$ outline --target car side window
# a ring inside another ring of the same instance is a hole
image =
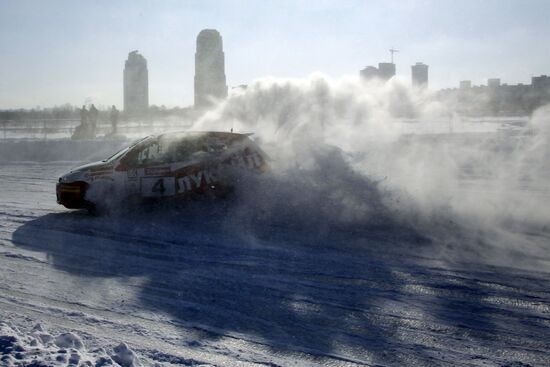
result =
[[[189,139],[185,139],[180,141],[179,141],[176,147],[175,152],[175,160],[179,162],[183,162],[189,159],[196,147],[195,141]]]
[[[156,164],[169,163],[171,162],[171,155],[168,148],[171,146],[165,142],[161,140],[154,140],[142,148],[138,151],[137,156],[136,162],[139,166]]]
[[[209,153],[221,153],[227,149],[228,147],[225,141],[223,141],[220,139],[210,139],[207,144],[207,149]]]
[[[208,152],[208,146],[204,139],[184,139],[179,141],[175,149],[175,160],[179,162],[183,162],[191,160],[196,158]]]

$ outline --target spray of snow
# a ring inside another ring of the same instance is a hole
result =
[[[264,218],[271,223],[277,219],[300,226],[309,225],[322,229],[329,225],[366,226],[391,221],[408,225],[444,243],[480,239],[485,243],[498,244],[499,248],[521,248],[516,235],[527,229],[545,230],[550,220],[548,197],[533,195],[537,188],[546,188],[550,182],[548,171],[548,140],[550,108],[542,108],[533,115],[526,130],[529,134],[516,135],[496,132],[471,134],[441,133],[461,130],[460,121],[455,121],[449,108],[428,92],[410,89],[396,79],[386,83],[365,83],[354,78],[333,79],[316,73],[307,79],[263,79],[255,81],[245,90],[237,90],[227,100],[205,115],[193,126],[193,130],[230,130],[253,133],[272,158],[272,171],[269,176],[244,187],[240,209],[236,214],[241,220]],[[409,134],[416,129],[440,134]]]

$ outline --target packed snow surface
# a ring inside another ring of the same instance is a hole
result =
[[[129,210],[102,216],[90,216],[86,212],[65,210],[55,204],[54,189],[55,177],[72,166],[66,163],[36,164],[13,163],[1,165],[0,250],[1,359],[6,366],[67,366],[71,360],[96,366],[113,362],[123,366],[178,365],[408,365],[522,366],[543,366],[549,364],[550,295],[548,291],[550,276],[543,267],[527,269],[490,265],[473,255],[444,259],[438,244],[412,229],[389,223],[362,227],[321,228],[315,232],[299,229],[318,224],[307,221],[296,224],[253,218],[233,211],[240,206],[237,198],[224,203],[193,202],[172,206],[148,207],[143,214]],[[525,236],[548,245],[548,233],[529,232]],[[486,250],[497,256],[502,250]]]

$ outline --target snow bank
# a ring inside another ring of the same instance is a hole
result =
[[[122,343],[115,347],[114,350],[115,354],[112,359],[123,367],[140,367],[141,365],[137,357],[133,351],[129,349],[127,345]]]
[[[54,336],[44,331],[41,325],[37,325],[30,333],[24,333],[14,326],[4,323],[0,323],[0,365],[7,367],[53,367],[70,365],[75,366],[92,366],[96,367],[107,366],[138,367],[142,366],[136,354],[126,344],[122,343],[114,348],[113,352],[107,352],[102,348],[87,350],[83,342],[79,336],[70,332]]]

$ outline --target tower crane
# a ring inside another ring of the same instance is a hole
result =
[[[394,49],[393,47],[389,49],[389,51],[391,55],[391,62],[393,65],[394,61],[394,53],[400,52],[398,51],[400,50]]]

